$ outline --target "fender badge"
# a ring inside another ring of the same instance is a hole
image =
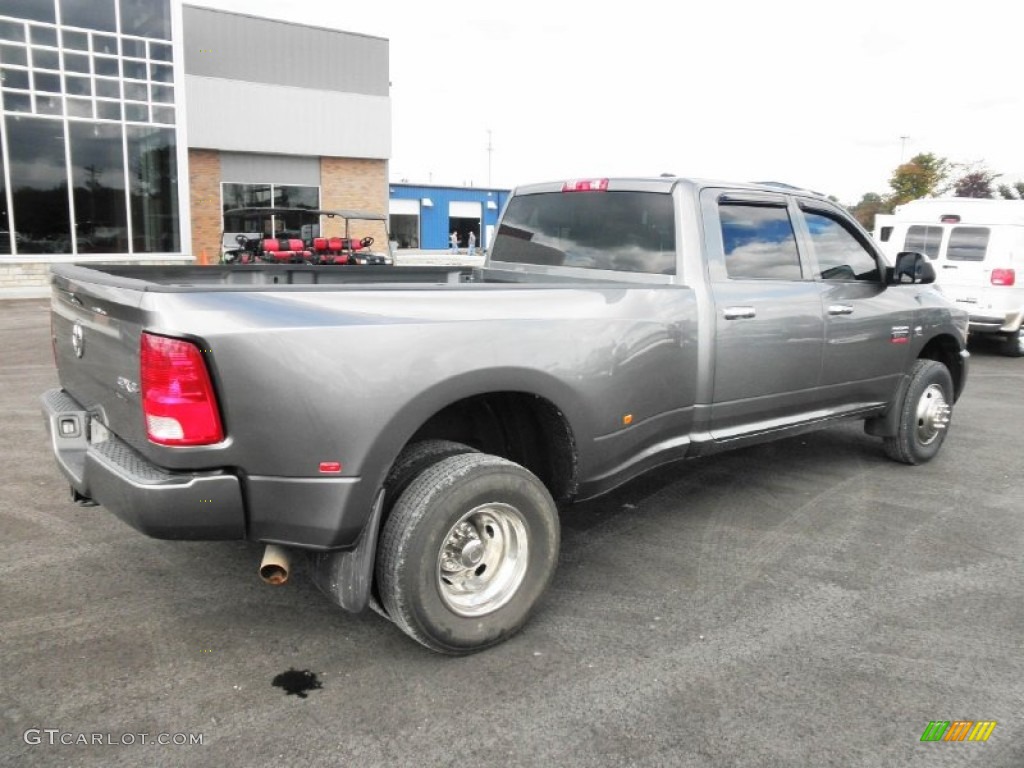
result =
[[[71,336],[72,347],[77,358],[82,358],[84,354],[85,341],[84,340],[84,332],[82,326],[76,322],[73,326]]]

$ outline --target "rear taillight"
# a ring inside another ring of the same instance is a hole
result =
[[[991,273],[991,284],[1002,286],[1013,286],[1015,283],[1015,269],[993,269]]]
[[[142,399],[148,440],[163,445],[202,445],[216,443],[224,439],[216,398],[202,352],[196,345],[184,340],[142,333],[140,354]]]
[[[606,177],[602,179],[582,179],[567,181],[563,184],[562,192],[597,191],[607,191],[609,181]]]

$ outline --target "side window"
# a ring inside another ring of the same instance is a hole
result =
[[[904,244],[903,250],[923,253],[929,258],[934,260],[938,257],[943,231],[941,226],[931,226],[915,225],[908,228]]]
[[[821,278],[825,280],[858,280],[880,282],[881,274],[878,265],[872,253],[838,220],[822,213],[805,211],[804,214],[817,259]]]
[[[884,226],[880,228],[879,239],[882,242],[888,242],[891,236],[893,230],[893,226]]]
[[[990,231],[988,227],[956,227],[952,229],[947,249],[947,259],[959,261],[983,261],[986,254]]]
[[[802,275],[794,231],[786,207],[773,206],[721,203],[719,209],[727,274],[732,279],[765,279],[802,280]]]

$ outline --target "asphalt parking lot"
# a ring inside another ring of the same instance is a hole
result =
[[[1024,766],[1024,483],[1020,462],[1024,425],[1024,363],[975,348],[971,376],[942,453],[930,464],[915,469],[892,463],[857,424],[665,469],[563,515],[563,551],[553,588],[527,629],[498,648],[460,660],[433,655],[372,613],[354,616],[335,610],[300,573],[285,587],[269,588],[256,577],[261,548],[247,543],[174,543],[147,539],[99,508],[75,508],[48,451],[37,395],[57,383],[49,346],[46,301],[0,301],[0,462],[3,474],[0,519],[0,765],[151,766],[469,766]],[[929,721],[997,721],[987,743],[920,742]],[[312,672],[322,686],[301,698],[273,685],[288,670]]]

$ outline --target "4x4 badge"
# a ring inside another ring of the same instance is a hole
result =
[[[84,339],[84,334],[82,326],[76,322],[73,326],[71,336],[72,345],[75,355],[79,358],[83,357],[85,344]]]

